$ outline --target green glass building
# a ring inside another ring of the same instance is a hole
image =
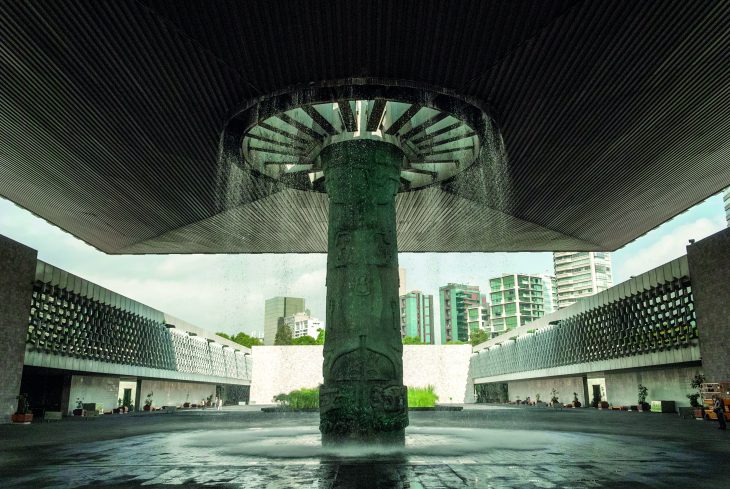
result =
[[[285,318],[301,312],[305,312],[305,300],[302,298],[288,297],[274,297],[265,300],[264,324],[264,345],[270,346],[274,344],[278,323]]]
[[[449,341],[456,341],[467,342],[469,339],[469,328],[468,309],[479,306],[481,302],[480,286],[450,283],[439,288],[440,304],[440,319],[441,343],[443,344]]]
[[[403,337],[416,337],[426,344],[435,344],[434,327],[434,312],[433,295],[429,294],[424,294],[420,291],[416,290],[400,296],[401,326],[401,333]]]
[[[505,274],[500,277],[490,278],[491,320],[491,336],[495,337],[505,332],[528,323],[544,315],[544,282],[540,276],[520,274]]]

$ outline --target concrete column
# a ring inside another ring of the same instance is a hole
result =
[[[730,227],[687,247],[688,262],[694,300],[702,361],[702,366],[708,382],[730,381]]]
[[[35,250],[0,235],[0,334],[2,338],[0,342],[0,423],[8,423],[17,406],[16,397],[19,393],[24,361],[25,347],[32,295],[32,288],[36,270],[37,254]]]
[[[324,348],[323,385],[320,389],[320,428],[325,442],[351,439],[375,441],[402,442],[408,421],[406,389],[403,385],[402,344],[400,331],[398,290],[399,284],[395,211],[395,196],[399,187],[400,168],[403,156],[399,148],[381,141],[355,140],[330,145],[321,152],[329,203],[327,286],[327,333]]]

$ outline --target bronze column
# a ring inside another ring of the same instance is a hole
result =
[[[321,152],[326,190],[329,197],[326,334],[323,369],[324,383],[320,390],[320,428],[325,442],[348,440],[365,440],[379,442],[404,442],[404,428],[408,425],[407,392],[403,385],[402,344],[400,329],[398,289],[399,285],[395,211],[395,197],[399,187],[400,170],[403,154],[399,148],[386,142],[374,140],[351,140],[330,145]]]

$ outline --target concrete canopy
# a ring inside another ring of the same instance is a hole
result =
[[[283,90],[355,78],[414,86],[439,87],[484,107],[501,131],[507,158],[491,180],[464,173],[424,189],[398,194],[398,247],[401,252],[464,251],[614,250],[730,184],[730,3],[680,0],[659,2],[552,0],[515,0],[460,2],[275,2],[142,0],[138,1],[0,2],[3,29],[0,47],[0,194],[107,253],[325,252],[327,195],[293,189],[219,163],[221,134],[230,117],[253,100]]]

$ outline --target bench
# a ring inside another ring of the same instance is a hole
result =
[[[49,422],[52,421],[60,421],[62,418],[62,412],[60,411],[45,411],[43,415],[43,421]]]

